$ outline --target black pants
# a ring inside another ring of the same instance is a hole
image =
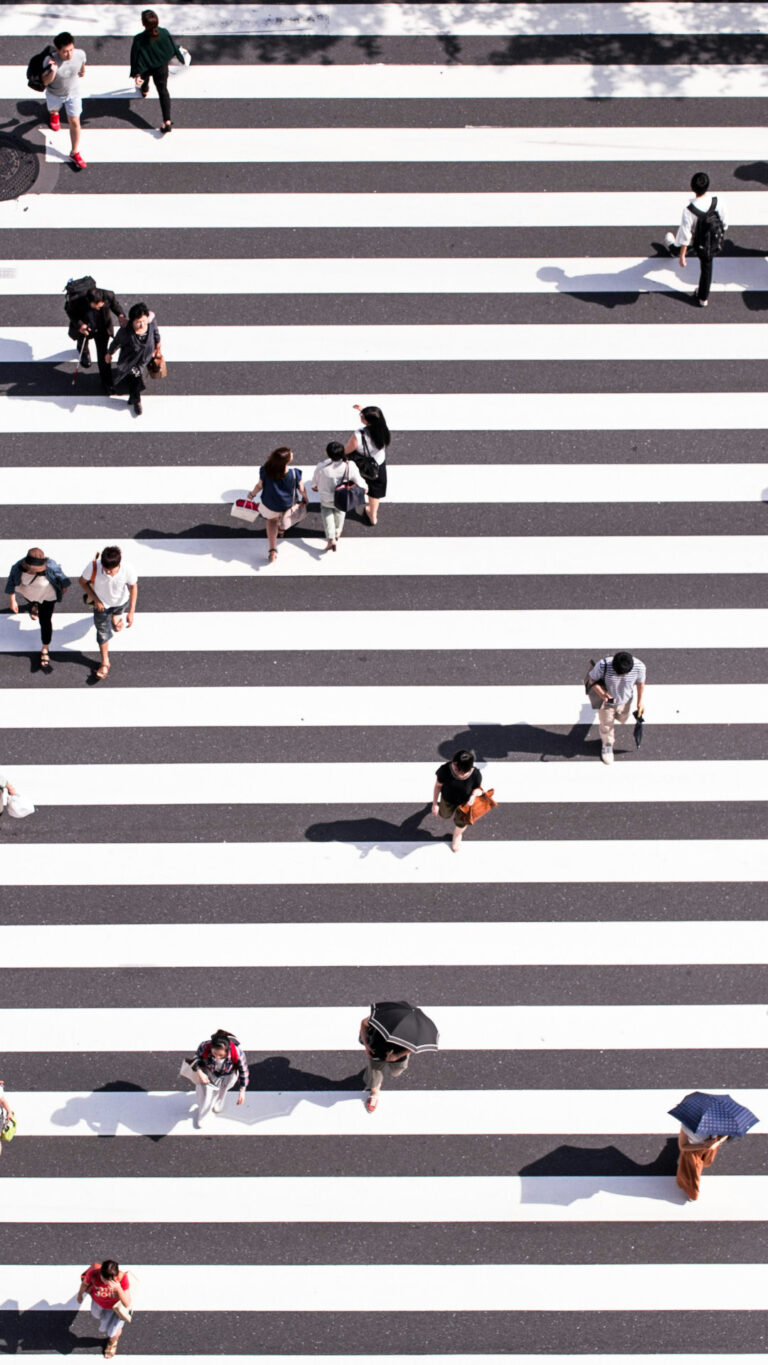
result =
[[[699,254],[700,268],[700,276],[697,296],[700,301],[705,302],[709,299],[712,280],[713,260],[711,256]]]
[[[154,82],[160,102],[163,122],[171,122],[171,103],[168,91],[168,64],[156,68],[146,75],[140,88],[143,93],[148,93],[150,74]]]
[[[110,341],[110,337],[106,330],[98,330],[85,337],[81,334],[78,335],[76,344],[78,352],[86,351],[86,359],[90,357],[92,344],[95,346],[100,377],[103,387],[110,388],[112,383],[110,367],[104,358]]]
[[[115,386],[114,391],[119,394],[127,393],[129,404],[135,404],[140,400],[141,393],[145,391],[145,386],[142,373],[135,374],[132,370]]]
[[[41,642],[43,647],[50,645],[52,638],[52,618],[56,603],[55,601],[45,601],[38,604],[39,620],[41,635]],[[28,601],[23,596],[23,588],[17,589],[17,596],[22,598],[22,601]]]

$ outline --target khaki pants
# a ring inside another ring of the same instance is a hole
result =
[[[598,711],[598,718],[600,738],[603,744],[613,747],[615,739],[615,723],[626,724],[629,720],[632,703],[631,699],[620,708],[603,704]]]
[[[407,1055],[400,1060],[395,1062],[380,1061],[368,1056],[364,1080],[364,1089],[377,1090],[381,1088],[386,1074],[391,1078],[397,1078],[408,1068],[409,1056]]]

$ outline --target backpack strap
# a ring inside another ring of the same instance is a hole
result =
[[[90,579],[90,585],[93,586],[94,585],[97,569],[97,565],[99,557],[99,552],[97,552],[93,560],[92,565],[92,571]]]

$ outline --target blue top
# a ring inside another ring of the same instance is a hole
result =
[[[289,469],[282,480],[274,480],[265,474],[265,467],[260,467],[259,476],[262,486],[260,499],[270,511],[281,512],[291,507],[298,498],[299,494],[299,485],[302,479],[302,470],[295,468]]]
[[[49,558],[46,562],[45,569],[41,571],[47,580],[55,590],[57,603],[62,600],[63,589],[70,587],[70,580],[64,573],[60,565],[55,561]],[[8,594],[15,593],[21,582],[24,560],[17,561],[12,567],[4,590]]]

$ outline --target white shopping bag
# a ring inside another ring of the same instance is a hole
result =
[[[236,500],[231,507],[231,516],[242,520],[252,524],[256,521],[259,515],[259,504],[246,497],[243,497]]]
[[[35,807],[32,802],[18,794],[10,795],[7,796],[7,802],[6,807],[8,815],[18,819],[24,818],[35,813]]]

